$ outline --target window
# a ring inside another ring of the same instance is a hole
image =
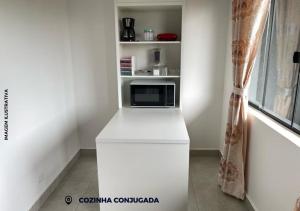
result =
[[[265,113],[284,125],[297,132],[300,133],[300,86],[299,77],[300,64],[293,60],[295,53],[300,51],[300,0],[273,0],[271,10],[263,37],[261,48],[255,62],[249,90],[249,104]]]

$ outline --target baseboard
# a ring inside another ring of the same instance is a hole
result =
[[[44,192],[39,198],[33,205],[29,210],[30,211],[39,211],[42,206],[48,198],[53,191],[57,188],[59,184],[67,173],[69,172],[72,167],[78,159],[80,155],[80,149],[73,157],[66,166],[61,172],[47,188]]]
[[[255,207],[253,202],[251,198],[250,198],[248,194],[246,194],[245,201],[246,206],[249,211],[257,211],[259,210]]]
[[[213,156],[217,157],[220,156],[220,151],[217,149],[191,149],[190,152],[190,156]]]

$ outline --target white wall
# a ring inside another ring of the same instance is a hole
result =
[[[95,148],[95,138],[97,135],[110,119],[117,109],[117,78],[115,48],[114,21],[114,12],[113,1],[109,0],[68,0],[68,9],[70,17],[70,23],[72,46],[73,67],[75,75],[75,90],[77,109],[78,114],[79,132],[81,148]]]
[[[184,66],[182,94],[183,111],[191,140],[191,148],[218,149],[221,123],[220,119],[222,108],[223,84],[226,42],[227,38],[227,25],[223,21],[228,19],[228,10],[229,0],[187,0],[184,22],[183,35],[183,68]],[[69,5],[71,21],[73,64],[76,77],[76,96],[79,114],[79,132],[82,148],[95,148],[94,139],[117,109],[117,83],[115,53],[115,46],[113,1],[109,0],[69,0]]]
[[[226,22],[224,19],[224,25],[227,25],[228,29],[227,33],[227,43],[225,56],[224,56],[226,60],[225,63],[225,69],[223,78],[224,82],[223,95],[222,109],[221,122],[220,141],[220,150],[223,151],[225,136],[227,119],[230,96],[232,92],[233,86],[233,82],[232,67],[233,69],[232,62],[232,46],[231,48],[232,42],[232,18],[231,20],[232,14],[232,9],[231,4],[230,2],[229,9],[229,15]]]
[[[230,0],[187,0],[184,20],[183,25],[183,43],[184,47],[183,54],[183,67],[184,71],[182,79],[183,83],[182,99],[183,107],[183,112],[187,125],[188,130],[191,140],[191,148],[212,149],[219,149],[219,138],[221,123],[224,81],[226,44],[227,42],[227,23],[223,21],[228,19],[228,8],[230,4]]]
[[[258,112],[249,112],[249,119],[250,130],[249,138],[247,172],[247,195],[249,199],[256,211],[263,211],[270,210],[274,211],[293,210],[296,200],[300,193],[300,181],[299,183],[300,173],[299,163],[300,155],[300,138],[298,135],[294,135],[286,129]],[[231,50],[231,30],[232,26],[231,21],[229,17],[228,22],[228,39],[226,61],[226,73],[224,79],[224,94],[221,132],[220,137],[220,150],[223,150],[227,116],[227,111],[229,103],[229,99],[232,89],[232,73]],[[299,144],[298,146],[291,142],[286,135],[290,135]],[[231,6],[230,8],[230,18],[231,16]],[[258,116],[265,117],[260,119]],[[260,115],[252,115],[255,113]],[[279,133],[279,128],[282,133]]]
[[[9,89],[9,140],[3,141],[2,137],[3,131],[1,127],[0,137],[0,210],[10,210],[15,211],[28,210],[62,170],[79,149],[79,143],[76,132],[76,119],[73,95],[73,89],[68,27],[66,12],[66,0],[0,0],[0,95],[0,109],[3,110],[3,89]],[[0,124],[3,125],[3,116],[0,116]]]
[[[249,120],[251,127],[250,133],[248,161],[248,189],[247,191],[248,197],[257,211],[261,211],[270,210],[274,211],[293,210],[297,199],[300,195],[300,184],[299,180],[300,176],[300,169],[299,165],[300,153],[300,136],[296,135],[296,141],[299,143],[298,146],[290,141],[287,137],[282,135],[279,133],[280,127],[275,131],[274,127],[270,127],[271,124],[276,124],[266,118],[270,125],[268,125],[255,115],[249,114]],[[286,131],[282,134],[289,134]],[[280,130],[288,130],[283,128]]]

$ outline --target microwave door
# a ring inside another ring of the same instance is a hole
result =
[[[138,106],[142,107],[144,106],[151,107],[166,106],[164,105],[165,99],[165,86],[159,85],[154,85],[156,86],[150,85],[136,85],[131,87],[131,105],[134,106]]]

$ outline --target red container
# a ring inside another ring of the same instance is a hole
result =
[[[177,35],[172,33],[161,33],[163,34],[158,34],[157,37],[158,40],[161,41],[176,41],[177,39]]]

